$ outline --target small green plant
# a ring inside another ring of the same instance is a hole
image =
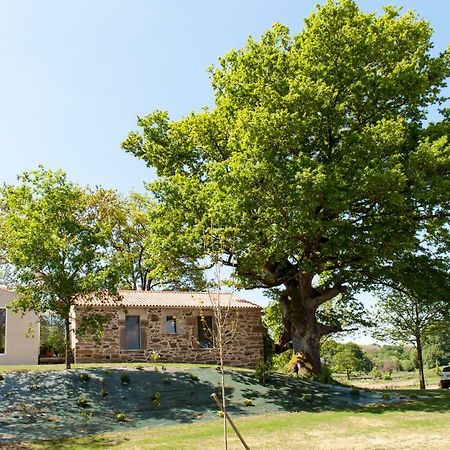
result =
[[[255,369],[255,376],[258,381],[264,385],[269,375],[272,371],[272,367],[270,362],[259,361],[256,366]]]
[[[163,365],[161,368],[164,372],[165,371],[167,370],[167,367]]]
[[[159,360],[160,356],[158,352],[154,351],[152,351],[152,353],[150,355],[150,359],[151,359],[153,363],[155,363]]]
[[[161,400],[161,395],[159,391],[155,391],[151,396],[151,400],[154,405],[158,407],[160,406]]]
[[[86,408],[90,406],[89,402],[87,398],[83,396],[82,396],[77,400],[77,404],[79,407]]]
[[[224,416],[224,412],[222,411],[217,411],[216,415],[219,417],[223,418]]]
[[[254,404],[252,400],[250,399],[244,399],[243,404],[245,404],[243,405],[247,407],[251,406],[254,406]]]
[[[130,383],[130,377],[128,373],[122,373],[120,377],[121,381],[122,384],[125,385]]]
[[[92,416],[92,412],[82,411],[81,410],[80,415],[84,423],[88,423],[90,420]]]
[[[122,412],[117,412],[115,416],[116,421],[119,422],[126,422],[128,419],[128,415]]]
[[[382,375],[381,371],[376,367],[374,367],[370,373],[370,376],[374,379],[381,379]]]
[[[188,374],[188,379],[193,382],[199,381],[199,377],[195,374],[191,373]]]
[[[81,373],[80,375],[80,379],[83,381],[89,381],[91,378],[89,374],[87,373]]]

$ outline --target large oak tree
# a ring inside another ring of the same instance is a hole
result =
[[[367,273],[387,271],[400,253],[407,252],[432,231],[436,237],[444,228],[450,205],[450,151],[444,131],[449,127],[434,127],[431,134],[423,125],[428,109],[441,101],[440,93],[449,74],[449,52],[432,56],[431,26],[410,12],[402,14],[391,6],[381,15],[363,13],[352,0],[328,1],[314,11],[299,34],[292,36],[284,25],[276,24],[257,41],[249,39],[245,47],[228,53],[210,70],[215,106],[174,121],[166,112],[156,111],[137,121],[141,131],[130,133],[122,147],[157,169],[159,179],[151,186],[161,206],[161,245],[172,255],[184,254],[201,259],[216,238],[224,250],[223,261],[234,268],[236,280],[244,287],[281,287],[284,324],[295,352],[302,353],[305,366],[317,374],[320,370],[319,339],[339,329],[339,324],[321,324],[316,314],[319,307],[332,299],[368,282]]]

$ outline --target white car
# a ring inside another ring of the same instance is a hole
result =
[[[450,386],[450,366],[446,367],[444,367],[440,375],[440,388],[444,389],[448,389]]]

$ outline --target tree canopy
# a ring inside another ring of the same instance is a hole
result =
[[[391,274],[391,280],[383,284],[387,286],[377,304],[379,321],[376,334],[379,338],[393,342],[414,345],[417,355],[421,390],[425,388],[425,382],[423,356],[423,347],[432,336],[449,328],[450,316],[450,303],[449,298],[450,286],[449,267],[443,260],[433,260],[424,254],[418,256],[411,256],[399,262]]]
[[[212,236],[221,241],[223,263],[234,268],[234,278],[240,287],[282,288],[281,301],[286,332],[296,352],[302,355],[305,366],[316,373],[320,371],[319,338],[340,329],[340,323],[324,324],[317,319],[316,310],[337,296],[370,283],[367,274],[375,270],[387,276],[391,264],[399,255],[416,248],[419,240],[432,236],[440,239],[449,232],[444,226],[450,212],[450,148],[445,125],[424,126],[428,109],[442,101],[441,91],[450,72],[450,55],[448,51],[432,56],[431,26],[411,13],[387,7],[382,15],[363,13],[352,0],[328,1],[311,13],[300,33],[292,36],[286,26],[277,23],[258,40],[250,38],[244,48],[230,51],[210,70],[214,99],[214,107],[190,114],[179,120],[171,120],[167,112],[155,111],[137,121],[141,131],[131,132],[122,147],[155,167],[160,178],[150,186],[161,206],[162,240],[169,254],[184,255],[201,260],[212,244],[203,237]]]
[[[117,284],[116,274],[108,263],[110,254],[108,242],[110,231],[109,222],[105,216],[112,193],[101,189],[89,191],[68,181],[65,172],[40,169],[25,173],[18,177],[20,184],[4,186],[0,192],[0,241],[2,245],[3,258],[13,267],[15,284],[20,296],[14,303],[16,310],[32,310],[38,313],[52,312],[65,320],[67,345],[66,362],[69,368],[71,359],[70,324],[70,311],[78,296],[101,291],[114,292]]]

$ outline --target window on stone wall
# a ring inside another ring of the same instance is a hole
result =
[[[6,309],[4,308],[0,308],[0,354],[4,354],[5,352],[6,329]]]
[[[177,329],[176,316],[166,316],[166,332],[169,334],[175,334],[177,333]]]
[[[213,331],[213,316],[206,316],[200,317],[199,315],[198,320],[198,342],[199,348],[214,348]]]
[[[124,348],[127,350],[137,350],[141,349],[140,334],[140,316],[125,316],[125,344]]]

